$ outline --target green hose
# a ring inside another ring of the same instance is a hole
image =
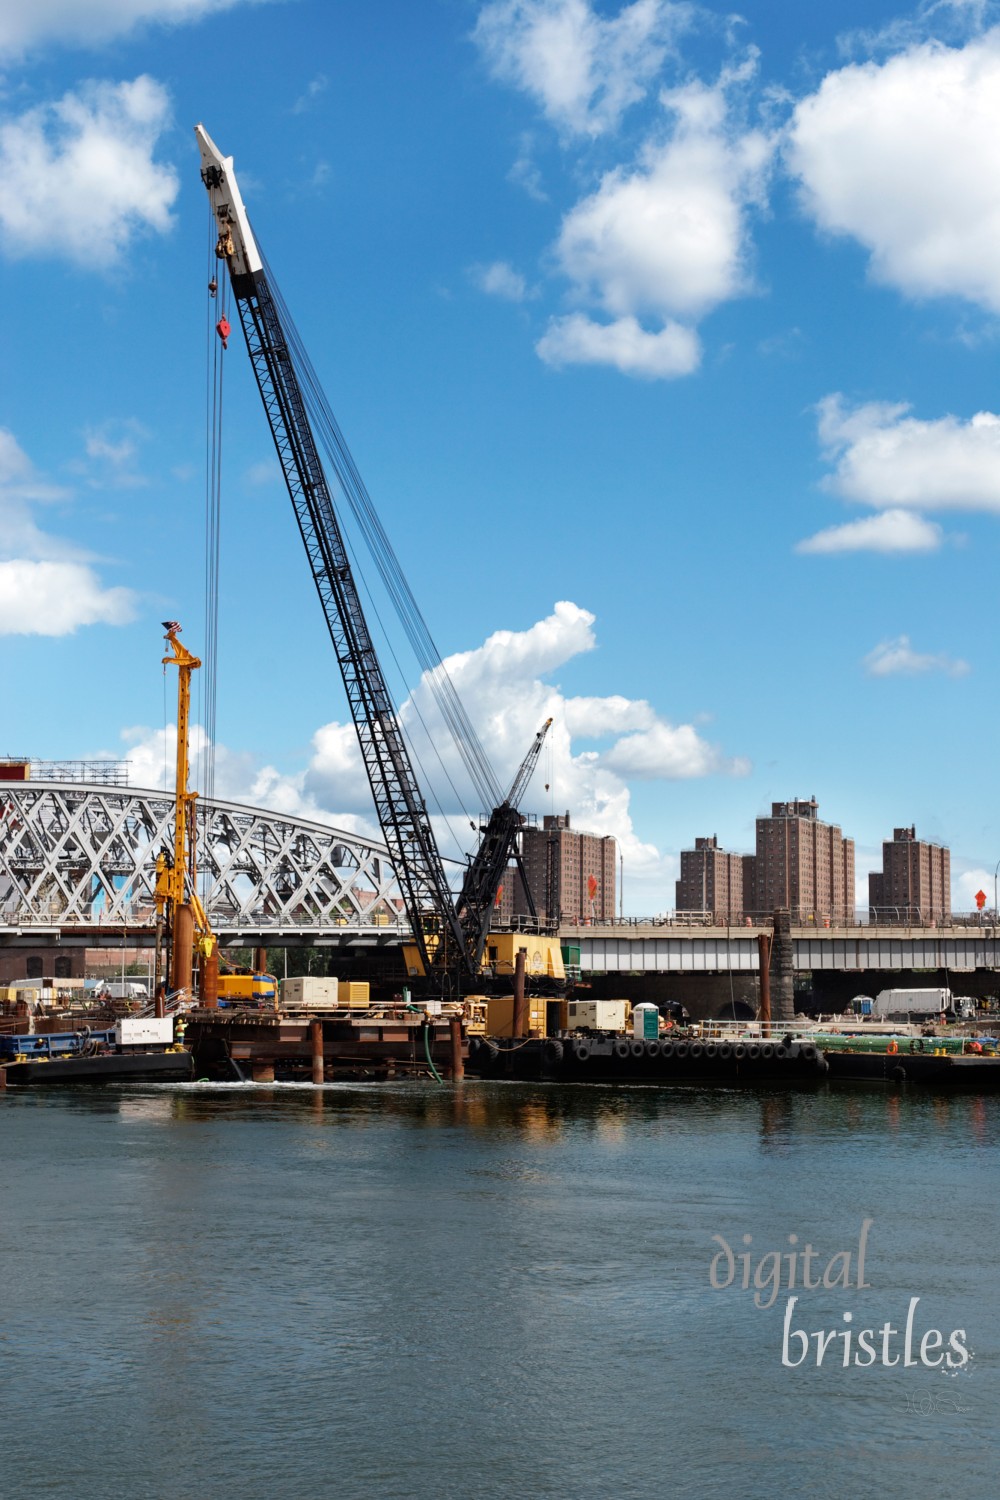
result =
[[[422,1028],[424,1035],[424,1041],[426,1058],[432,1074],[436,1081],[443,1084],[444,1080],[438,1072],[431,1057],[430,1046],[430,1034],[431,1028],[429,1024],[425,1024]]]

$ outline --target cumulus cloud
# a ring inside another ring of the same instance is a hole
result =
[[[523,301],[530,294],[524,276],[504,261],[498,261],[485,265],[472,266],[469,273],[472,280],[484,293],[506,300],[517,302]]]
[[[627,374],[648,378],[668,378],[692,372],[700,362],[700,342],[690,324],[723,301],[751,290],[748,209],[762,202],[773,142],[762,132],[737,130],[730,113],[729,90],[751,76],[757,61],[752,57],[712,87],[696,81],[661,94],[661,101],[673,123],[667,139],[647,139],[634,166],[609,170],[594,192],[577,203],[564,217],[555,248],[555,263],[569,280],[576,300],[595,303],[612,319],[603,323],[579,311],[553,320],[535,348],[544,361],[557,366],[578,363],[608,364]]]
[[[49,482],[38,472],[9,429],[0,429],[0,635],[34,635],[59,636],[71,633],[82,626],[96,623],[123,624],[134,617],[134,595],[126,588],[108,588],[103,586],[86,553],[69,542],[42,529],[35,520],[34,506],[70,499],[70,491]]]
[[[876,515],[825,529],[798,543],[795,550],[804,554],[829,554],[869,551],[887,554],[935,551],[940,547],[943,535],[941,528],[936,524],[905,510],[891,509]]]
[[[757,69],[757,51],[749,49],[711,84],[695,79],[657,92],[657,112],[633,158],[605,172],[597,186],[565,213],[552,253],[552,265],[567,278],[571,302],[598,310],[603,316],[578,310],[552,319],[535,348],[549,365],[604,364],[641,378],[670,378],[692,372],[700,361],[700,344],[691,324],[722,302],[753,290],[749,211],[762,206],[776,138],[743,124],[743,99]],[[563,131],[565,141],[612,131],[626,107],[649,94],[680,30],[695,18],[694,7],[671,5],[662,0],[639,0],[612,17],[600,17],[588,0],[496,0],[483,9],[475,32],[496,76],[528,93]],[[521,181],[531,164],[530,152],[523,148],[516,176]]]
[[[930,673],[940,673],[957,678],[968,674],[970,668],[967,662],[949,656],[945,653],[923,653],[913,650],[909,636],[901,636],[881,642],[864,658],[863,664],[868,675],[878,677],[920,675]]]
[[[1000,177],[996,169],[996,142],[1000,135],[1000,28],[957,48],[930,42],[909,47],[884,62],[850,65],[827,75],[819,89],[796,106],[788,133],[788,166],[800,182],[803,207],[823,232],[854,238],[869,251],[872,278],[914,297],[956,295],[994,311],[1000,310],[1000,259],[995,252],[1000,232]]]
[[[104,588],[91,568],[81,563],[17,560],[0,561],[0,635],[40,635],[54,637],[73,633],[81,626],[99,623],[119,625],[134,619],[133,594],[126,588]]]
[[[171,209],[179,188],[176,171],[153,160],[156,146],[170,119],[169,97],[161,84],[145,74],[128,83],[90,82],[54,103],[37,106],[20,115],[0,119],[0,243],[8,257],[60,258],[90,270],[114,266],[139,233],[168,231],[172,224]]]
[[[545,363],[557,368],[573,364],[609,365],[625,374],[651,379],[675,377],[691,373],[700,363],[701,345],[697,334],[691,329],[672,321],[655,333],[646,331],[634,316],[622,317],[610,323],[600,323],[579,312],[550,320],[548,327],[536,345],[536,351]]]
[[[181,24],[197,21],[210,14],[229,9],[240,3],[258,3],[258,0],[31,0],[31,4],[10,2],[0,7],[0,58],[9,61],[19,59],[32,49],[53,42],[65,45],[96,46],[128,33],[143,23]]]
[[[632,882],[646,882],[651,906],[667,904],[668,881],[675,873],[673,860],[639,838],[631,822],[629,778],[678,780],[714,774],[740,774],[746,763],[726,759],[689,725],[671,726],[648,702],[619,695],[571,697],[545,678],[576,656],[595,648],[594,615],[574,603],[562,600],[547,617],[523,631],[497,630],[478,648],[448,657],[445,665],[504,786],[510,784],[537,731],[548,717],[554,720],[524,804],[525,811],[570,808],[575,826],[617,838]],[[379,839],[353,725],[332,721],[315,732],[308,766],[289,775],[218,746],[216,753],[217,794],[321,821]],[[443,801],[432,820],[444,854],[460,859],[473,840],[461,812],[480,813],[459,757],[445,731],[425,678],[400,710],[422,777],[435,780]],[[169,785],[174,748],[173,730],[128,732],[134,783]],[[195,753],[202,751],[204,738],[200,729],[192,736]]]
[[[760,131],[733,134],[729,123],[726,85],[712,87],[696,82],[661,95],[676,124],[667,143],[647,143],[634,170],[617,168],[605,175],[597,191],[577,204],[564,219],[557,246],[558,261],[581,295],[594,297],[613,317],[645,312],[666,316],[696,317],[750,287],[745,207],[760,200],[772,144]]]
[[[907,404],[869,403],[851,409],[837,393],[818,403],[819,435],[825,457],[834,465],[833,473],[824,480],[824,488],[847,499],[877,506],[1000,512],[1000,416],[982,411],[966,421],[950,415],[934,420],[920,420],[909,415],[910,408]]]
[[[641,779],[686,779],[703,776],[722,771],[742,775],[748,774],[750,767],[745,760],[725,761],[716,748],[706,743],[691,725],[675,727],[660,721],[648,729],[620,739],[603,757],[604,764],[626,777]]]
[[[635,0],[612,17],[602,18],[587,0],[494,0],[482,9],[473,34],[495,76],[532,95],[550,121],[565,133],[596,136],[616,127],[624,111],[645,96],[677,34],[689,21],[691,7],[662,0]]]
[[[381,836],[371,806],[370,793],[363,812],[344,810],[335,815],[312,795],[306,784],[308,771],[286,774],[269,764],[262,764],[253,752],[235,750],[220,742],[212,745],[202,725],[196,723],[189,726],[188,743],[193,785],[204,782],[209,753],[213,762],[215,797],[264,808],[278,813],[329,824],[381,843]],[[175,723],[162,728],[130,726],[120,732],[125,749],[103,750],[100,755],[128,760],[130,785],[152,789],[174,788],[177,736]],[[337,807],[361,800],[361,784],[340,786],[342,801],[334,800]],[[323,761],[325,730],[320,730],[314,738],[313,764]],[[350,775],[359,774],[367,792],[359,757],[357,767],[350,767]]]

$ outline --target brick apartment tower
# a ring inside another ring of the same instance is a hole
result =
[[[818,820],[818,802],[814,799],[773,803],[771,816],[756,819],[756,854],[744,861],[744,906],[745,912],[767,917],[780,907],[789,909],[793,922],[852,922],[855,914],[855,841],[843,837],[840,827]]]
[[[616,840],[610,836],[603,837],[571,829],[569,811],[561,815],[544,815],[542,828],[529,825],[522,830],[522,860],[539,919],[574,924],[591,920],[614,920],[616,916]],[[525,914],[527,907],[520,881],[512,879],[514,916]],[[591,897],[591,879],[597,884]]]
[[[682,850],[680,856],[680,877],[675,886],[675,908],[677,912],[710,913],[725,921],[740,919],[743,908],[743,856],[729,853],[719,848],[717,836],[696,838],[694,850]]]
[[[878,921],[919,922],[945,922],[951,917],[950,874],[950,851],[946,847],[917,840],[914,826],[907,828],[894,828],[892,841],[883,841],[883,871],[869,873],[869,903],[872,916]]]

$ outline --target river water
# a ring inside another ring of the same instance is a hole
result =
[[[1000,1100],[849,1090],[804,1093],[549,1087],[468,1082],[464,1085],[200,1086],[43,1091],[0,1094],[3,1141],[0,1496],[144,1500],[399,1497],[404,1500],[774,1497],[996,1495],[1000,1331],[994,1275]],[[854,1363],[863,1328],[876,1358]],[[864,1283],[858,1288],[858,1250],[866,1218]],[[910,1359],[902,1336],[913,1299]]]

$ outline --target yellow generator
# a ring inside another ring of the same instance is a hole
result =
[[[516,1034],[514,1027],[514,995],[490,997],[487,1003],[487,1035],[500,1038],[534,1034],[543,1036],[547,1033],[546,1018],[547,999],[540,996],[526,996],[524,1003],[523,1025]]]

